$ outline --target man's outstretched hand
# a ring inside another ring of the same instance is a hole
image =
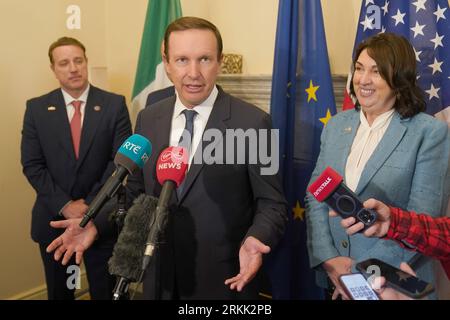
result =
[[[77,265],[81,263],[83,254],[92,244],[95,240],[98,234],[97,229],[92,221],[87,224],[85,228],[81,228],[79,225],[82,219],[80,217],[75,219],[70,219],[59,221],[53,221],[49,224],[54,228],[64,228],[65,230],[63,234],[50,243],[46,250],[49,253],[54,251],[54,260],[59,261],[63,255],[62,264],[66,265],[74,253],[77,255],[75,256]]]
[[[240,269],[239,274],[233,277],[226,280],[224,285],[229,285],[231,290],[235,289],[240,292],[244,287],[247,284],[253,279],[262,264],[262,254],[266,254],[270,252],[270,247],[265,245],[260,241],[254,237],[250,236],[245,239],[245,240],[239,251],[239,255]]]

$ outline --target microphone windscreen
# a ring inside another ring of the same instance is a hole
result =
[[[188,153],[186,149],[182,147],[172,147],[167,148],[162,151],[158,159],[156,166],[156,173],[158,182],[163,185],[165,181],[170,180],[175,182],[177,187],[181,184],[184,179],[185,175],[188,165]]]
[[[149,158],[152,150],[152,145],[148,139],[138,134],[134,134],[126,139],[119,149],[115,157],[114,162],[116,165],[120,165],[128,170],[131,175],[140,169],[142,169],[144,165]]]
[[[143,256],[146,242],[150,227],[150,222],[153,218],[156,208],[158,202],[157,198],[143,194],[141,194],[134,202],[132,207],[128,211],[125,219],[124,226],[113,249],[113,254],[108,263],[110,274],[126,278],[132,282],[136,282],[139,278],[141,271]]]
[[[329,197],[340,184],[344,179],[334,170],[330,167],[327,167],[317,179],[308,187],[308,191],[318,200],[316,201],[322,202]]]

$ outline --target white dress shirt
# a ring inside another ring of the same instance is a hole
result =
[[[61,89],[65,103],[69,122],[70,123],[72,119],[75,112],[75,109],[71,102],[76,101],[74,100],[81,101],[80,113],[81,111],[81,126],[82,128],[84,117],[86,104],[90,87],[89,83],[87,87],[85,90],[81,95],[81,96],[77,99],[73,97],[63,89],[61,87]]]
[[[72,104],[72,102],[76,100],[82,102],[80,107],[81,117],[81,128],[84,120],[85,108],[89,91],[90,87],[89,83],[87,87],[85,90],[82,94],[77,100],[73,97],[62,88],[61,89],[63,97],[65,102],[69,123],[70,123],[72,119],[75,112],[75,108]],[[63,216],[62,212],[66,206],[72,202],[72,200],[69,200],[60,210],[58,215]]]
[[[215,85],[209,96],[205,101],[189,110],[195,110],[197,113],[194,119],[193,138],[192,136],[191,152],[189,156],[189,166],[203,135],[203,133],[219,91]],[[177,146],[183,131],[185,127],[186,119],[182,113],[186,108],[182,103],[178,96],[178,92],[177,94],[171,125],[170,142],[170,146]]]
[[[374,151],[383,137],[392,119],[395,110],[392,109],[378,116],[373,122],[371,126],[368,123],[363,111],[360,111],[360,124],[353,142],[347,161],[345,169],[345,180],[348,187],[353,191],[355,191],[359,182],[363,169]]]

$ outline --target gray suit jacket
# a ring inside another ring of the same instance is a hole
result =
[[[260,175],[261,163],[248,164],[249,145],[246,149],[247,160],[245,164],[192,164],[185,179],[183,191],[179,199],[173,194],[169,221],[165,235],[166,242],[159,247],[159,256],[156,270],[148,270],[144,285],[145,297],[151,299],[155,298],[170,299],[175,286],[182,299],[224,299],[257,298],[258,282],[256,278],[240,293],[231,290],[223,284],[226,279],[239,273],[239,249],[242,241],[248,236],[254,236],[273,249],[282,235],[287,219],[287,208],[278,175]],[[175,95],[159,102],[140,112],[136,125],[136,132],[146,137],[152,142],[153,152],[143,171],[143,177],[132,177],[127,184],[135,195],[145,190],[146,194],[159,197],[161,187],[156,179],[155,167],[156,161],[161,151],[169,145],[170,129],[175,100]],[[223,134],[229,129],[271,129],[270,117],[256,107],[233,97],[220,90],[205,129],[216,129]],[[210,144],[206,141],[196,149],[198,153]],[[226,135],[221,142],[226,145]]]
[[[358,185],[355,191],[361,200],[375,198],[389,205],[419,212],[425,212],[435,217],[443,213],[443,203],[447,201],[449,180],[446,176],[449,159],[450,138],[447,125],[423,113],[417,115],[409,119],[402,119],[396,112],[384,136],[364,168]],[[358,262],[370,258],[377,258],[398,267],[402,261],[408,262],[416,254],[401,247],[393,241],[366,237],[360,234],[348,236],[340,225],[341,218],[328,218],[329,209],[325,203],[318,203],[311,195],[307,195],[307,227],[309,256],[312,267],[318,267],[322,262],[337,256],[349,256]],[[345,166],[350,149],[360,123],[359,112],[352,110],[337,114],[330,121],[322,133],[320,154],[310,182],[315,180],[327,166],[331,166],[344,177]],[[430,263],[426,263],[417,269],[418,276],[428,281],[435,281]]]

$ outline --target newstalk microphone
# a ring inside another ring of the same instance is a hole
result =
[[[156,171],[157,178],[162,187],[155,214],[155,220],[152,227],[150,228],[147,239],[142,264],[142,271],[145,271],[151,259],[161,233],[164,232],[167,221],[169,210],[168,205],[173,192],[176,187],[179,187],[184,179],[188,165],[188,153],[186,149],[182,147],[167,147],[160,155],[157,162]]]
[[[113,300],[119,300],[124,294],[128,292],[129,283],[140,281],[142,273],[141,266],[144,253],[143,249],[146,243],[147,236],[153,221],[158,200],[157,198],[142,194],[134,200],[133,206],[129,209],[125,218],[123,228],[114,247],[112,256],[109,260],[108,265],[110,274],[117,276],[117,281],[113,293]]]
[[[80,227],[84,228],[89,221],[95,217],[106,202],[114,196],[128,174],[134,174],[143,168],[144,164],[149,158],[152,148],[150,141],[141,135],[133,134],[120,147],[114,159],[114,161],[116,168],[112,175],[106,182],[90,204],[88,210],[79,225]]]
[[[334,170],[330,167],[327,167],[319,177],[308,187],[308,191],[320,202],[324,201],[343,218],[355,217],[356,221],[355,223],[360,222],[364,223],[364,228],[359,232],[362,232],[373,224],[377,218],[377,213],[373,210],[364,208],[362,203],[354,192],[349,189],[343,182],[343,178]]]

